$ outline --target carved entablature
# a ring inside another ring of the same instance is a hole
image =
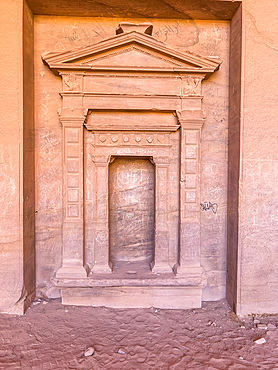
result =
[[[122,32],[113,37],[89,46],[65,52],[55,52],[44,54],[42,58],[53,72],[62,76],[63,84],[63,89],[61,93],[64,108],[84,108],[95,111],[111,111],[115,110],[156,112],[170,111],[175,112],[190,109],[201,110],[201,81],[209,76],[219,68],[220,60],[213,58],[205,58],[187,51],[182,52],[171,49],[148,34],[139,32],[134,27],[128,32]],[[93,129],[92,125],[88,125],[87,129]]]

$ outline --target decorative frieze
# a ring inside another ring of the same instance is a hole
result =
[[[115,131],[110,133],[102,132],[92,132],[93,137],[94,135],[93,145],[104,147],[109,146],[116,146],[114,147],[123,146],[134,146],[138,147],[138,146],[142,147],[147,146],[165,146],[170,147],[170,133],[148,133],[140,131],[128,132],[123,132]]]

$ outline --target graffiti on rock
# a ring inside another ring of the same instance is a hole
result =
[[[206,211],[211,209],[214,214],[216,214],[217,213],[218,205],[217,203],[207,202],[203,202],[205,203],[200,203],[200,206],[202,211]]]

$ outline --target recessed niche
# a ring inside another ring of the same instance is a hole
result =
[[[154,166],[149,159],[137,157],[138,158],[116,158],[109,167],[109,248],[110,260],[114,266],[127,262],[140,265],[145,264],[149,265],[154,259],[154,240],[155,218],[155,197]]]

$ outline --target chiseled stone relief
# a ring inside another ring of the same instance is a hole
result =
[[[114,160],[146,160],[150,160],[154,169],[154,194],[152,202],[154,209],[154,233],[152,251],[148,254],[153,256],[146,271],[150,280],[144,283],[144,287],[164,285],[170,289],[165,298],[163,290],[154,297],[149,292],[140,304],[153,305],[160,301],[160,306],[176,308],[200,306],[202,291],[206,283],[205,273],[201,264],[201,220],[200,197],[201,139],[205,117],[202,108],[202,98],[201,83],[219,68],[220,59],[205,58],[193,53],[176,51],[151,36],[148,24],[148,35],[139,31],[142,25],[131,24],[131,30],[86,47],[66,52],[45,53],[42,58],[52,71],[62,77],[63,91],[56,91],[62,96],[62,107],[59,113],[63,131],[63,207],[64,211],[62,244],[63,252],[62,266],[58,269],[54,282],[62,290],[63,303],[94,304],[94,285],[103,286],[103,303],[108,302],[105,293],[105,285],[115,284],[115,306],[122,306],[119,288],[125,285],[127,297],[132,295],[132,287],[143,282],[139,279],[129,283],[127,277],[122,281],[117,273],[125,273],[116,265],[117,259],[115,236],[120,234],[115,228],[116,220],[111,226],[113,210],[119,205],[110,206],[113,189],[111,182],[111,171]],[[88,180],[93,183],[91,187],[93,197],[90,233],[86,230],[88,223],[84,197]],[[84,148],[84,126],[90,132],[89,147],[85,141],[86,154]],[[170,304],[168,297],[177,294],[182,289],[181,298]],[[91,157],[90,172],[84,169],[88,162]],[[124,247],[120,248],[119,255],[124,256]],[[90,254],[86,245],[89,236]],[[175,203],[176,212],[170,211]],[[140,220],[135,229],[140,226]]]

